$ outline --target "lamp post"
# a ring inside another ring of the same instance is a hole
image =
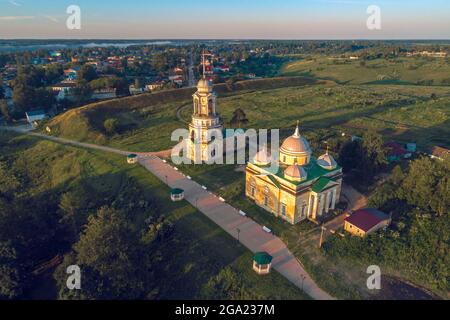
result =
[[[236,229],[237,231],[237,240],[239,244],[240,242],[240,231],[242,231],[238,228]]]
[[[165,175],[165,179],[167,186],[168,184],[168,177],[169,176]]]
[[[304,281],[306,277],[306,276],[302,274],[301,277],[302,281],[301,284],[301,288],[303,292],[304,290]]]

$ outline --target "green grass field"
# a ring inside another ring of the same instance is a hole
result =
[[[450,106],[450,87],[428,87],[388,85],[363,85],[358,86],[325,84],[312,86],[282,88],[264,91],[252,91],[218,98],[218,108],[227,127],[234,110],[239,107],[245,111],[249,120],[248,128],[290,128],[284,135],[289,134],[296,121],[300,120],[303,132],[313,132],[319,129],[330,129],[338,133],[359,134],[369,128],[374,128],[387,138],[405,142],[415,142],[424,150],[434,145],[448,146]],[[49,124],[53,134],[80,141],[87,141],[137,152],[166,150],[175,144],[170,139],[171,132],[178,128],[187,128],[186,123],[177,119],[177,108],[186,105],[181,111],[181,117],[185,122],[190,120],[191,110],[188,99],[161,105],[150,106],[131,110],[127,108],[110,110],[104,109],[86,112],[82,110],[72,110],[53,119]],[[106,135],[102,122],[109,118],[117,118],[120,124],[120,132],[111,136]]]
[[[450,63],[448,59],[436,58],[412,57],[406,57],[390,60],[382,59],[378,59],[366,61],[366,66],[361,66],[359,60],[337,59],[326,56],[313,56],[296,61],[286,63],[280,70],[280,75],[291,76],[309,76],[321,79],[326,79],[345,84],[378,84],[382,85],[399,84],[411,85],[425,83],[432,80],[432,85],[450,85]]]
[[[192,299],[199,298],[206,283],[228,265],[242,277],[245,287],[267,299],[303,299],[307,298],[276,271],[265,277],[258,277],[251,269],[252,254],[242,246],[238,245],[234,239],[186,202],[174,203],[169,200],[169,188],[139,165],[129,166],[124,158],[117,155],[65,146],[24,136],[16,136],[2,132],[1,138],[2,156],[14,162],[16,168],[21,170],[29,178],[29,188],[23,191],[36,196],[48,191],[55,197],[74,188],[83,186],[106,196],[113,194],[125,184],[130,177],[134,178],[144,191],[140,196],[143,200],[151,199],[157,203],[157,212],[166,216],[175,226],[175,236],[168,242],[164,243],[162,250],[164,264],[159,268],[160,276],[158,285],[161,289],[157,296],[161,299]],[[35,295],[42,294],[37,287],[33,289]]]

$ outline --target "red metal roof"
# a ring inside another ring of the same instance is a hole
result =
[[[365,208],[367,209],[361,209],[356,211],[351,215],[344,220],[348,222],[360,229],[366,232],[373,228],[378,224],[383,221],[389,219],[389,216],[379,210],[375,209]]]
[[[388,148],[388,155],[401,156],[402,156],[408,153],[402,145],[396,142],[392,141],[384,144],[384,146]]]

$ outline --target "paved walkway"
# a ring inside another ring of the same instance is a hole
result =
[[[241,230],[238,237],[241,243],[253,252],[265,251],[273,256],[273,268],[295,285],[300,288],[313,299],[322,300],[335,299],[318,287],[296,258],[279,238],[263,231],[262,226],[250,219],[239,214],[237,209],[224,202],[197,183],[187,178],[180,172],[156,156],[161,153],[137,153],[139,157],[139,163],[149,171],[172,188],[177,187],[185,190],[185,199],[237,240],[238,234],[237,229]],[[79,142],[24,130],[17,130],[10,127],[1,127],[1,128],[26,134],[60,143],[91,149],[109,152],[127,156],[130,152],[119,150],[114,148]],[[166,154],[167,150],[162,152]]]
[[[240,229],[239,238],[241,243],[253,252],[265,251],[273,256],[273,267],[281,274],[298,287],[303,288],[304,292],[313,298],[318,300],[333,299],[331,296],[319,288],[304,269],[299,262],[280,239],[263,231],[262,226],[258,224],[249,218],[240,215],[238,210],[228,204],[223,202],[216,196],[208,191],[203,189],[202,186],[186,177],[180,172],[162,160],[154,156],[145,156],[140,158],[140,164],[160,179],[168,184],[172,188],[182,188],[185,192],[185,199],[219,226],[233,237],[237,239],[238,235],[237,229]]]

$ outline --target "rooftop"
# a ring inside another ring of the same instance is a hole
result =
[[[266,252],[257,252],[253,257],[253,259],[257,264],[262,265],[266,265],[271,263],[272,261],[272,256],[270,255]]]
[[[389,219],[388,215],[376,209],[370,208],[361,209],[356,211],[351,215],[344,220],[348,222],[360,229],[367,232],[381,222]]]

